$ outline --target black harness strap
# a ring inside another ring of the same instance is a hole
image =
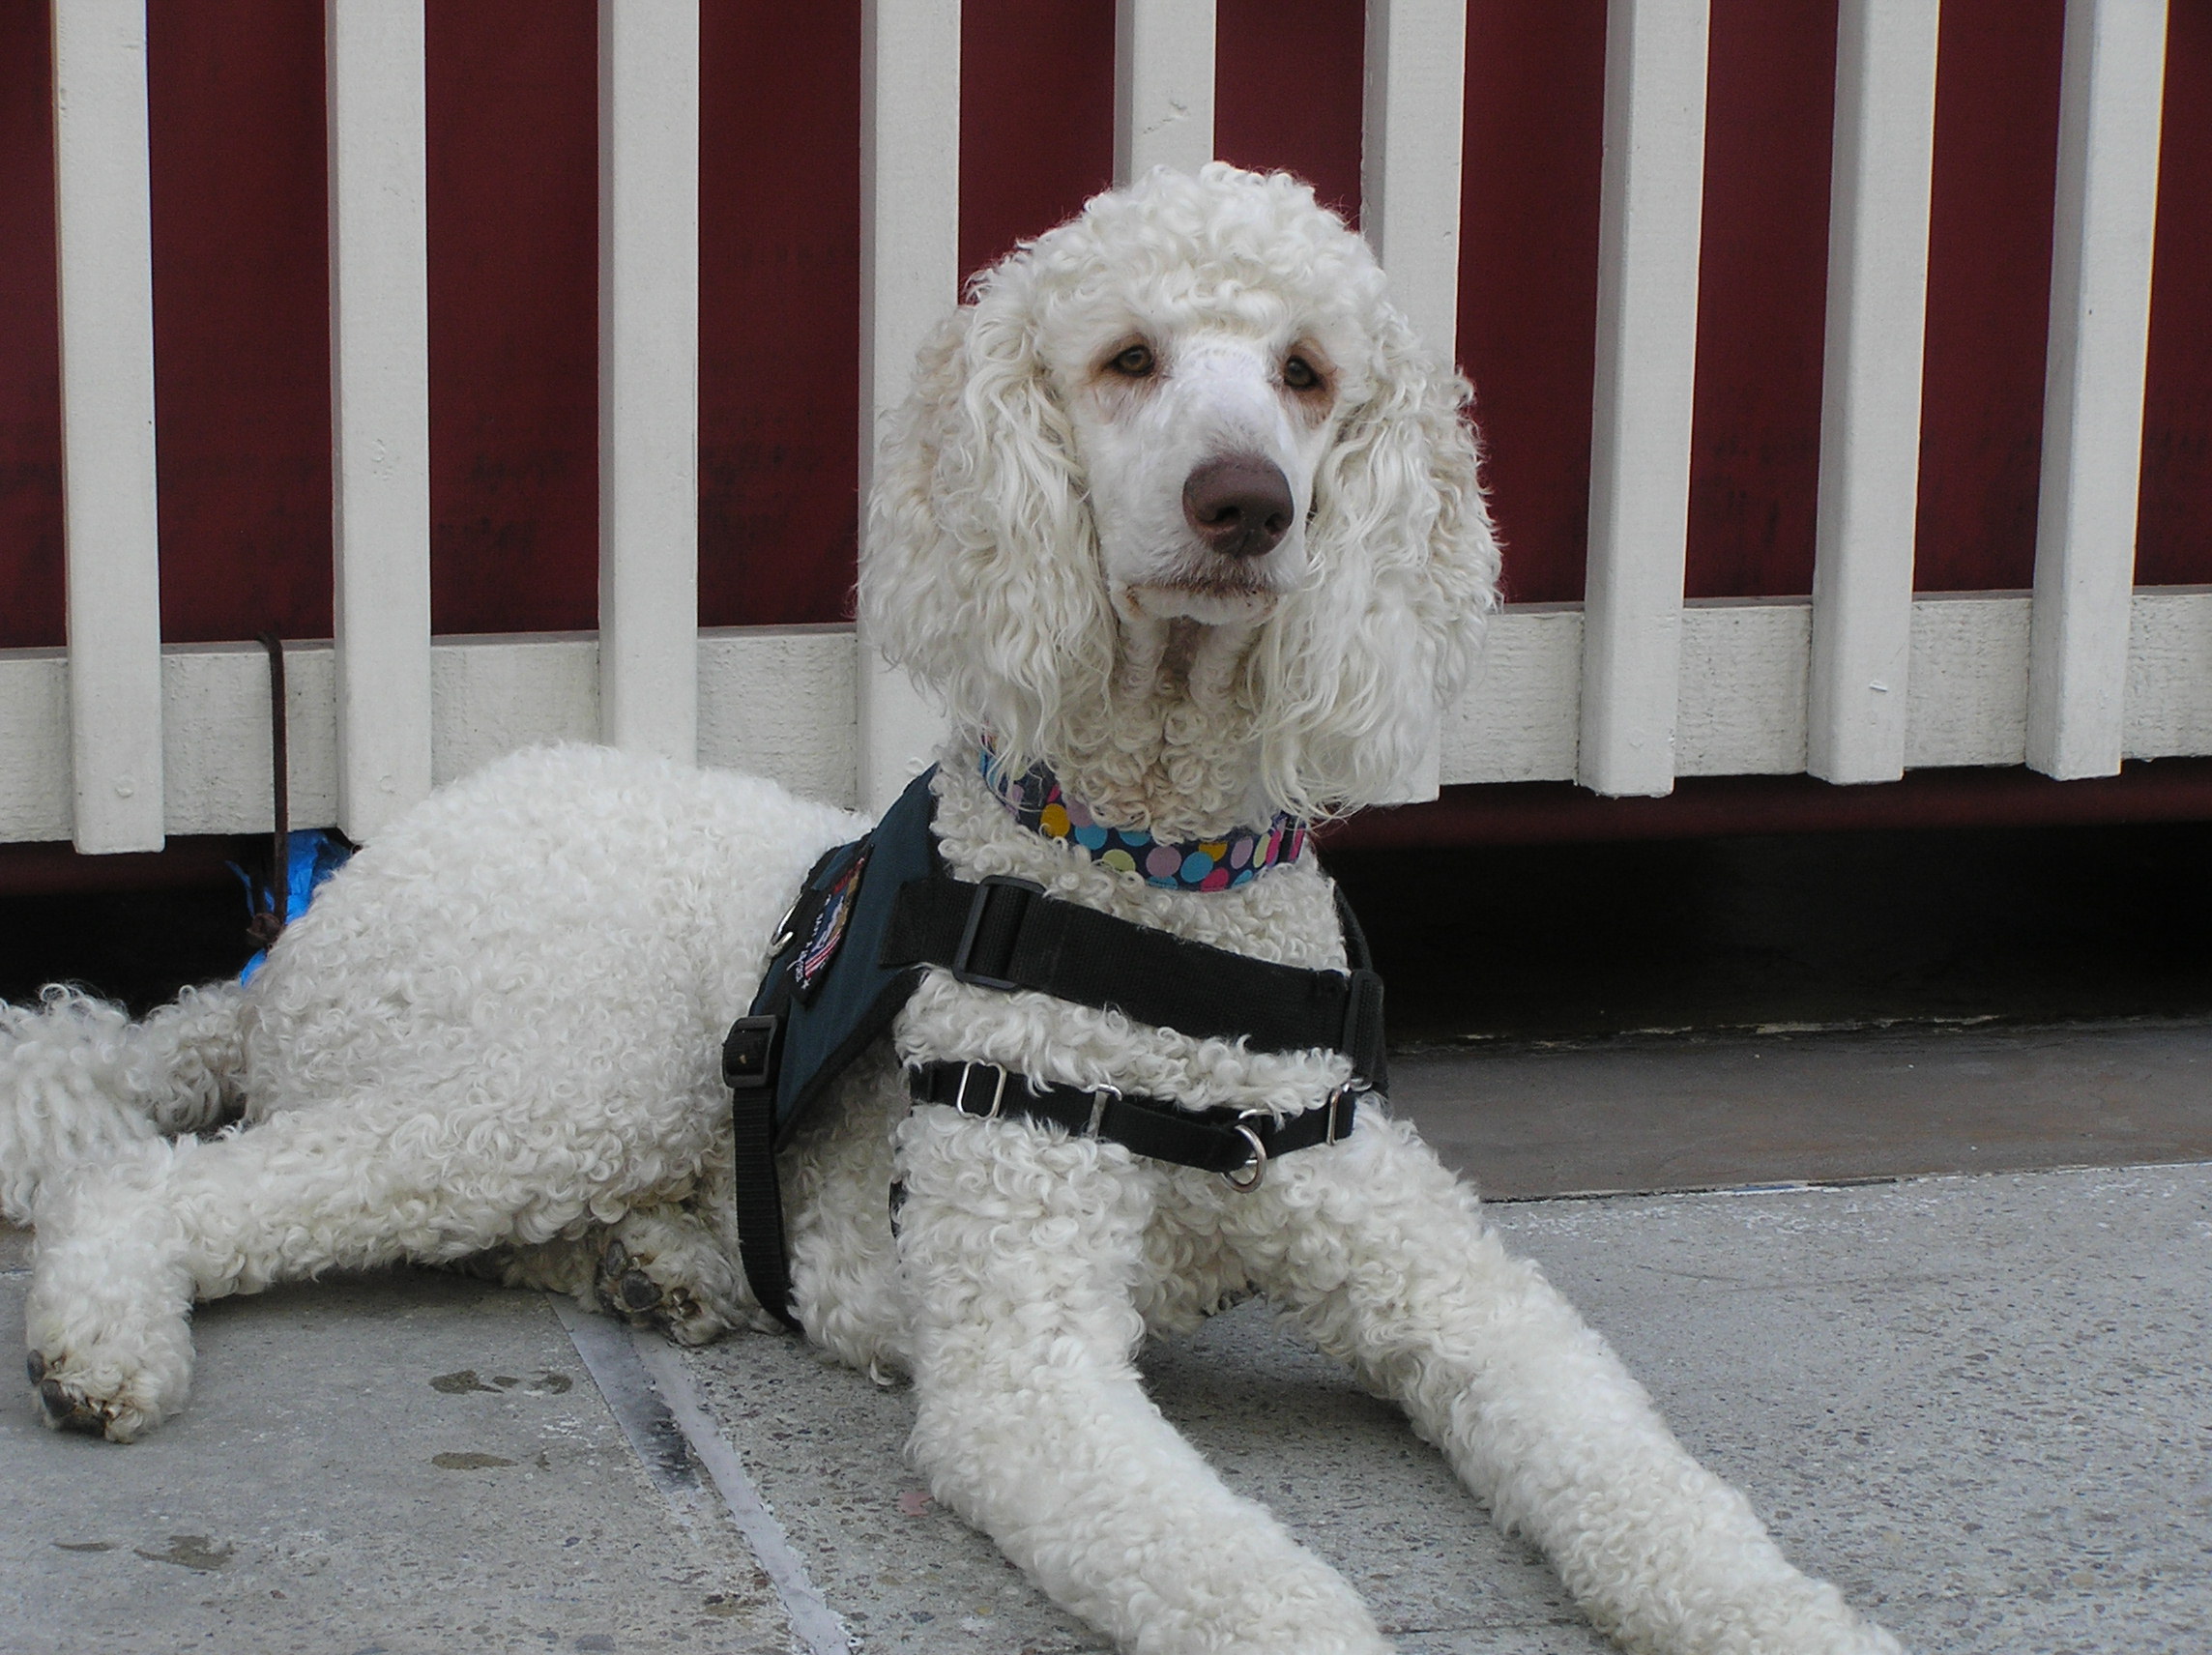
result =
[[[1032,882],[999,877],[973,884],[940,871],[901,887],[878,962],[885,966],[923,963],[943,967],[961,981],[1001,990],[1031,990],[1094,1008],[1118,1010],[1137,1022],[1197,1037],[1246,1038],[1255,1049],[1277,1052],[1318,1049],[1345,1052],[1368,1089],[1386,1089],[1382,978],[1373,971],[1363,936],[1339,891],[1337,907],[1353,967],[1350,973],[1309,970],[1254,959],[1046,895]]]
[[[1137,1154],[1231,1176],[1242,1190],[1256,1189],[1269,1159],[1316,1145],[1331,1144],[1350,1133],[1355,1121],[1357,1089],[1338,1089],[1323,1106],[1280,1119],[1265,1112],[1218,1108],[1192,1112],[1167,1100],[1039,1081],[988,1062],[928,1062],[909,1071],[910,1092],[916,1102],[946,1105],[982,1118],[1018,1118],[1059,1125],[1073,1134],[1120,1143]]]
[[[775,1169],[776,1131],[773,1086],[733,1086],[733,1186],[741,1263],[758,1303],[793,1333],[803,1331],[791,1306],[792,1293],[779,1180]],[[741,1067],[754,1061],[768,1066],[766,1072],[772,1077],[773,1051],[762,1044],[755,1060],[749,1037],[737,1060]],[[732,1075],[732,1043],[725,1041],[724,1079]],[[739,1040],[739,1030],[733,1031],[731,1040]]]

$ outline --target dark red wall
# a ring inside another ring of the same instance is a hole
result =
[[[1473,0],[1469,12],[1458,334],[1460,358],[1472,382],[1488,457],[1485,473],[1503,546],[1505,595],[1514,601],[1574,600],[1582,596],[1590,459],[1606,0]]]
[[[1835,1],[1714,0],[1710,23],[1705,186],[1703,206],[1697,363],[1685,591],[1693,598],[1811,592],[1819,459],[1837,17]]]
[[[2212,0],[2172,0],[2169,22],[2158,233],[2156,247],[2137,576],[2139,584],[2212,584]]]
[[[964,276],[990,265],[1015,246],[1073,215],[1089,196],[1110,186],[1113,162],[1114,6],[1102,0],[1038,6],[1034,0],[965,0],[962,8],[960,267]]]
[[[2049,298],[2063,0],[1948,0],[1942,12],[1932,204],[1915,583],[1923,591],[2025,588],[2032,579]]]
[[[150,44],[164,631],[173,640],[329,631],[329,441],[321,6],[314,0],[152,0]],[[429,0],[433,618],[441,632],[590,627],[597,614],[595,0]],[[859,5],[706,0],[702,37],[701,602],[707,624],[835,620],[849,611],[857,467]],[[1715,0],[1687,589],[1694,596],[1804,593],[1811,580],[1836,0]],[[1513,599],[1575,599],[1584,584],[1605,0],[1470,0],[1460,347],[1476,390]],[[1924,590],[2025,586],[2032,562],[2062,0],[1948,0],[1939,71],[1917,583]],[[59,643],[62,613],[46,0],[0,4],[0,648]],[[1111,0],[968,0],[963,31],[961,264],[971,272],[1072,212],[1111,172]],[[2212,1],[2174,0],[2138,577],[2147,585],[2212,579]],[[1358,0],[1219,0],[1218,149],[1246,165],[1294,167],[1348,212],[1358,199],[1363,9]]]
[[[433,628],[441,632],[583,629],[597,625],[597,0],[431,0],[426,12],[427,227],[429,257],[431,585]]]
[[[858,438],[855,413],[859,366],[859,22],[858,7],[709,4],[702,15],[700,571],[702,624],[836,619],[846,615],[854,577]]]
[[[319,9],[290,0],[153,0],[148,7],[148,93],[162,635],[172,641],[230,640],[267,629],[292,636],[328,636],[332,625],[331,429],[326,179],[320,135],[325,126],[323,21]]]
[[[54,646],[64,638],[64,586],[60,474],[58,327],[55,268],[48,0],[0,0],[0,157],[8,158],[0,167],[0,648]]]
[[[1358,0],[1217,0],[1215,155],[1254,169],[1289,169],[1313,183],[1319,200],[1358,222],[1364,63],[1364,5]]]

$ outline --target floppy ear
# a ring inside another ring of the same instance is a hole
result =
[[[1477,439],[1466,414],[1472,394],[1465,379],[1430,354],[1396,311],[1384,311],[1377,320],[1378,362],[1373,395],[1351,411],[1317,475],[1309,538],[1312,577],[1288,602],[1247,663],[1253,705],[1260,709],[1263,764],[1268,788],[1287,808],[1321,815],[1399,798],[1438,734],[1441,715],[1463,689],[1495,599],[1499,558],[1479,485]]]
[[[1111,679],[1114,627],[1106,603],[1095,532],[1084,493],[1069,422],[1055,398],[1035,339],[1020,257],[991,274],[974,301],[942,327],[920,352],[915,390],[894,418],[880,449],[862,555],[859,606],[867,632],[888,658],[944,696],[956,726],[970,735],[989,731],[1003,758],[1021,768],[1040,756],[1065,702],[1086,695],[1098,702]]]

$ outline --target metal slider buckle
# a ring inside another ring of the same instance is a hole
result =
[[[1223,1175],[1233,1189],[1240,1193],[1249,1193],[1258,1189],[1265,1179],[1268,1158],[1266,1145],[1248,1121],[1262,1116],[1264,1111],[1246,1111],[1232,1129],[1245,1140],[1252,1149],[1252,1159],[1243,1166]],[[1249,1180],[1240,1179],[1239,1175],[1249,1172]]]
[[[1105,1109],[1109,1101],[1121,1101],[1122,1094],[1120,1089],[1110,1084],[1091,1089],[1092,1105],[1084,1135],[1092,1138],[1097,1138]]]
[[[1365,968],[1355,968],[1348,973],[1344,1013],[1339,1033],[1339,1050],[1353,1059],[1355,1069],[1359,1061],[1359,1037],[1370,1019],[1380,1023],[1382,1006],[1384,983],[1380,973]]]
[[[964,1063],[953,1105],[961,1114],[973,1116],[977,1114],[967,1106],[968,1087],[975,1071],[980,1068],[995,1071],[997,1078],[988,1113],[977,1118],[994,1120],[1000,1117],[1004,1093],[1009,1076],[1007,1071],[1000,1065],[970,1060]]]
[[[993,891],[1003,889],[1024,892],[1023,906],[1026,913],[1028,899],[1044,894],[1044,886],[1035,882],[1009,876],[989,876],[979,882],[970,903],[961,938],[947,968],[957,981],[1003,991],[1014,991],[1019,985],[1006,979],[975,971],[973,967],[973,953]]]

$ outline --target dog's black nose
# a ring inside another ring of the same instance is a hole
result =
[[[1210,551],[1232,558],[1258,557],[1271,550],[1289,530],[1295,508],[1290,486],[1282,471],[1272,462],[1255,455],[1230,455],[1205,462],[1192,471],[1183,488],[1182,501],[1185,517]]]

